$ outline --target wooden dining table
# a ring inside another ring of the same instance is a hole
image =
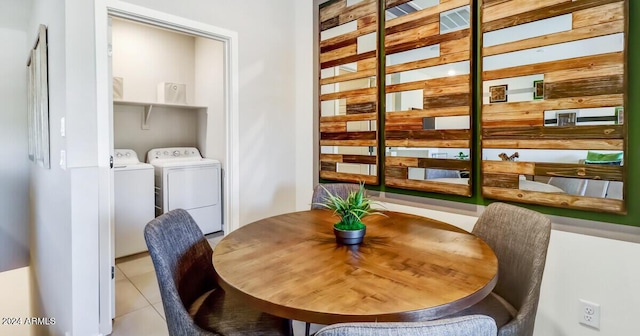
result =
[[[435,319],[455,313],[477,303],[491,292],[497,281],[498,261],[493,251],[484,241],[470,233],[447,223],[410,214],[392,212],[366,217],[367,232],[362,244],[349,246],[337,244],[331,227],[339,219],[329,210],[310,210],[280,215],[260,220],[242,227],[225,236],[216,246],[212,258],[219,284],[228,293],[238,296],[256,309],[288,319],[323,324],[360,321],[411,321]]]

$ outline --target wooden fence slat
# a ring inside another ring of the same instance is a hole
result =
[[[515,189],[488,187],[482,187],[483,196],[488,198],[509,201],[516,201],[524,203],[537,204],[555,207],[569,208],[592,211],[625,214],[626,212],[624,205],[624,201],[615,199],[600,198],[596,198],[556,193],[551,193],[539,192]]]

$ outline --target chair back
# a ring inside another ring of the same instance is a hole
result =
[[[347,183],[332,183],[328,184],[319,184],[314,188],[314,192],[312,198],[311,209],[327,209],[319,204],[325,203],[327,196],[328,196],[326,191],[328,191],[335,196],[339,196],[344,199],[348,196],[350,192],[354,192],[358,191],[360,187],[359,184]],[[366,189],[365,192],[366,195]]]
[[[548,218],[537,212],[519,207],[503,203],[492,203],[486,209],[477,222],[473,229],[473,233],[485,241],[494,251],[497,257],[499,265],[498,280],[494,292],[503,298],[514,307],[517,313],[513,319],[499,330],[502,336],[504,328],[515,328],[522,331],[513,333],[504,333],[504,335],[532,335],[538,303],[541,283],[545,264],[551,229],[551,222]]]
[[[551,177],[548,182],[548,184],[555,186],[563,190],[568,194],[584,196],[587,188],[587,180],[585,179],[570,178],[558,177]]]
[[[149,222],[145,227],[144,234],[151,258],[154,265],[160,290],[168,328],[170,335],[204,335],[209,334],[197,326],[185,307],[189,307],[202,294],[217,287],[214,270],[211,259],[212,255],[212,250],[200,229],[186,210],[177,209],[166,213]]]
[[[314,336],[342,336],[346,335],[353,336],[463,336],[493,336],[497,335],[497,330],[496,325],[493,319],[487,316],[481,315],[472,315],[424,322],[387,322],[345,323],[330,325],[318,331]]]

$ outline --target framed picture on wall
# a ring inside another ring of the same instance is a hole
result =
[[[490,103],[508,102],[507,101],[507,92],[508,86],[509,85],[506,84],[502,85],[492,86],[489,88],[490,98]]]
[[[50,168],[49,126],[48,74],[47,47],[47,27],[40,24],[35,44],[32,50],[27,64],[28,78],[29,83],[28,88],[28,130],[29,134],[28,155],[31,160],[48,169]]]

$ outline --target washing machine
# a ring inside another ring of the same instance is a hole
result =
[[[189,147],[173,147],[169,148],[158,148],[150,150],[147,155],[148,163],[154,166],[155,195],[155,202],[156,216],[174,209],[181,208],[189,212],[204,234],[215,232],[222,230],[221,164],[218,160],[203,158],[197,148]]]
[[[154,169],[152,165],[140,162],[135,151],[130,149],[115,149],[114,154],[114,208],[115,254],[116,258],[142,252],[147,250],[143,232],[145,225],[155,217],[154,204]]]

